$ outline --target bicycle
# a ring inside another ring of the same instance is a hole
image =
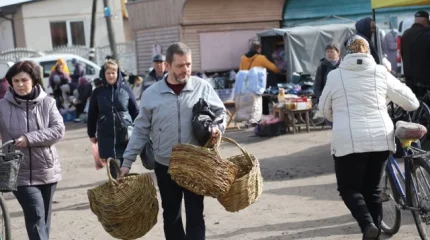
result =
[[[430,102],[430,90],[427,90],[426,94],[421,98],[418,100],[420,101],[420,105],[418,109],[414,111],[411,118],[412,122],[420,124],[426,127],[429,133],[430,131],[430,110],[429,106]],[[426,134],[420,139],[420,143],[423,145],[429,138],[428,134]]]
[[[24,154],[20,151],[10,152],[10,147],[7,153],[0,152],[0,205],[1,227],[1,231],[0,240],[12,240],[11,225],[10,216],[6,202],[3,195],[4,192],[8,192],[15,191],[17,187],[17,177],[19,169],[20,164],[23,158],[24,158]],[[1,147],[2,150],[7,146],[15,143],[15,140],[11,140],[4,143]]]
[[[381,225],[381,230],[390,235],[394,235],[399,231],[401,224],[401,210],[407,210],[411,211],[421,239],[425,240],[430,239],[430,233],[429,235],[424,227],[430,225],[430,199],[426,199],[430,194],[430,165],[427,160],[430,155],[430,153],[423,150],[418,147],[412,146],[414,142],[422,138],[428,131],[422,131],[411,137],[410,132],[398,130],[401,128],[412,130],[418,127],[424,127],[414,123],[407,123],[400,120],[396,125],[396,129],[395,133],[396,137],[400,139],[404,154],[403,158],[404,162],[404,174],[401,170],[395,158],[391,155],[388,160],[385,170],[385,175],[382,180],[382,189],[383,219]],[[429,176],[422,178],[419,177],[425,173]],[[427,190],[427,194],[423,192]]]

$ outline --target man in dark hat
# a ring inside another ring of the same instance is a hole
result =
[[[146,78],[145,78],[143,83],[142,92],[151,85],[156,82],[157,82],[163,78],[167,72],[166,69],[165,63],[166,59],[164,55],[160,54],[158,54],[152,57],[153,68]]]
[[[429,13],[425,11],[418,11],[415,15],[415,20],[413,25],[408,29],[404,32],[401,38],[401,47],[400,51],[403,62],[403,68],[404,76],[406,81],[406,85],[412,89],[416,94],[416,83],[413,76],[414,74],[412,68],[412,63],[414,59],[412,57],[412,50],[413,44],[424,29],[429,26]]]

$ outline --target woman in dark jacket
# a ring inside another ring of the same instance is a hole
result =
[[[42,81],[39,66],[29,60],[17,63],[9,69],[6,78],[11,87],[4,97],[0,102],[0,130],[3,143],[15,139],[15,145],[9,151],[20,150],[25,156],[21,163],[18,175],[17,191],[13,192],[23,210],[28,237],[31,240],[48,240],[49,236],[52,208],[52,200],[56,187],[62,176],[59,157],[55,144],[64,137],[65,129],[63,119],[56,107],[55,100],[47,95],[42,88]]]
[[[127,141],[124,141],[124,127],[131,125],[138,114],[138,108],[133,94],[131,90],[123,80],[119,67],[114,61],[110,60],[105,63],[103,70],[102,78],[103,86],[95,89],[91,95],[88,116],[88,132],[91,142],[98,143],[99,154],[101,159],[113,158],[117,160],[121,166],[124,152],[127,146]],[[117,177],[116,169],[111,165],[111,171],[113,178]]]
[[[331,44],[327,45],[325,49],[326,54],[325,58],[321,59],[321,63],[319,67],[317,69],[315,80],[314,92],[317,99],[319,99],[323,90],[327,80],[327,76],[329,72],[339,67],[340,61],[340,48],[339,44],[335,43]]]

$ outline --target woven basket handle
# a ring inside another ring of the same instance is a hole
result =
[[[214,146],[214,149],[218,149],[221,143],[222,137],[221,133],[219,131],[217,137],[217,142]],[[205,148],[209,148],[209,147],[211,144],[213,139],[212,134],[211,136],[204,146]]]
[[[241,150],[244,155],[253,166],[255,164],[254,161],[246,150],[241,147],[239,143],[238,143],[234,140],[230,138],[226,137],[222,137],[222,141],[225,142],[227,142],[231,143],[236,146]]]
[[[118,175],[120,175],[120,168],[118,164],[115,159],[111,158],[109,158],[108,157],[106,166],[107,172],[107,173],[110,184],[112,184],[112,185],[117,183],[117,182],[112,176],[110,172],[110,164],[113,163],[113,166],[114,164],[117,171]]]

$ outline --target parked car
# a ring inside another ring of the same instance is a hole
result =
[[[75,58],[79,62],[85,64],[86,68],[86,77],[90,80],[98,77],[101,69],[97,64],[79,56],[71,54],[49,54],[51,55],[46,55],[38,57],[28,58],[24,58],[20,60],[31,60],[37,63],[43,67],[43,78],[44,86],[47,92],[50,93],[53,91],[49,87],[49,77],[52,67],[56,64],[57,60],[61,58],[65,60],[70,72],[73,73],[74,67],[71,61]]]

